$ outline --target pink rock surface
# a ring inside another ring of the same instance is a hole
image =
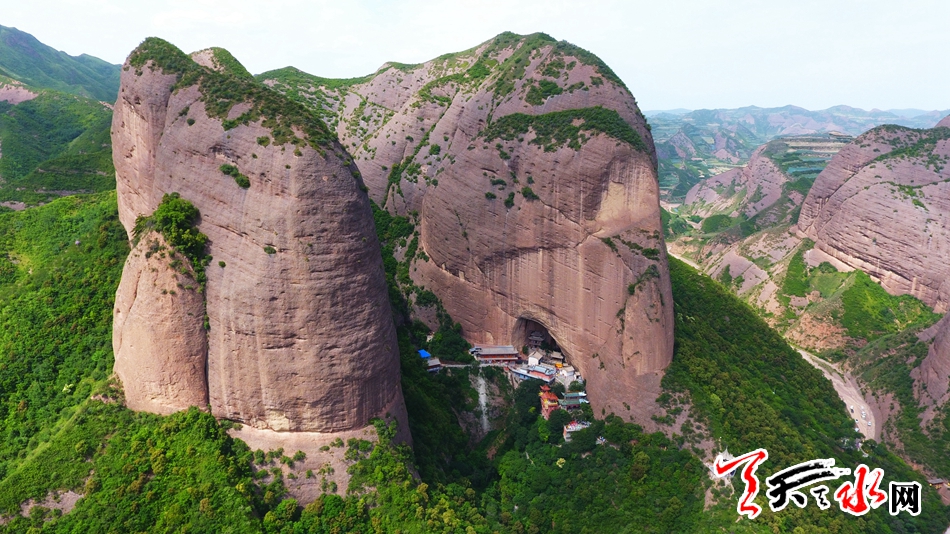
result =
[[[524,345],[527,320],[544,325],[589,384],[589,395],[596,412],[613,412],[651,426],[661,375],[672,358],[672,300],[665,249],[661,233],[655,151],[650,133],[631,93],[570,47],[504,34],[469,51],[430,61],[416,67],[382,68],[370,80],[339,90],[302,87],[322,93],[318,103],[337,114],[331,119],[344,146],[351,148],[373,198],[394,213],[419,215],[419,249],[429,260],[417,258],[409,269],[414,282],[435,292],[471,342]],[[532,142],[535,131],[508,141],[480,136],[488,125],[516,112],[532,115],[598,106],[614,110],[646,144],[646,151],[595,131],[584,132],[587,140],[575,150],[565,144],[548,152]],[[476,83],[447,77],[461,75],[480,59],[492,65],[492,72]],[[526,95],[542,80],[556,84],[562,92],[531,104]],[[518,62],[510,93],[495,92],[510,59]],[[390,184],[392,167],[400,162],[418,165],[418,171]],[[636,251],[636,246],[657,250],[653,260]],[[526,199],[520,191],[529,186],[538,199]],[[515,193],[510,210],[503,203],[509,193]],[[603,240],[610,237],[616,252]],[[424,138],[430,144],[418,150]]]
[[[31,100],[37,96],[37,94],[18,83],[0,83],[0,101],[4,101],[14,105]]]
[[[410,69],[389,68],[329,99],[339,118],[337,132],[345,146],[351,148],[373,198],[398,214],[418,213],[420,222],[419,250],[429,257],[415,260],[410,271],[414,282],[435,292],[471,342],[524,345],[526,320],[543,324],[585,378],[595,411],[612,412],[650,425],[662,373],[672,358],[672,296],[659,215],[659,198],[652,137],[631,93],[569,50],[562,53],[550,42],[525,56],[523,76],[514,79],[511,93],[496,95],[496,79],[491,75],[478,84],[431,83],[441,78],[462,72],[482,55],[501,64],[529,41],[522,39],[494,49],[491,41],[449,60],[434,60]],[[645,152],[601,133],[587,132],[588,140],[577,149],[564,146],[548,152],[532,142],[534,131],[511,141],[479,137],[487,125],[513,113],[538,114],[598,106],[614,110],[645,141]],[[531,86],[540,80],[555,82],[563,91],[534,105],[525,100]],[[404,160],[419,165],[420,173],[389,184],[392,166]],[[438,154],[416,149],[425,135],[430,145],[439,145]],[[652,260],[622,241],[658,251]],[[531,201],[519,192],[527,186],[540,198]],[[555,75],[545,69],[558,59],[564,64]],[[510,192],[516,192],[512,209],[502,203]],[[419,91],[427,86],[433,97],[428,99]],[[611,238],[616,252],[601,239]],[[504,189],[490,180],[505,180]],[[509,157],[502,158],[499,143]],[[633,296],[627,289],[636,283]]]
[[[926,133],[899,127],[886,127],[874,129],[857,138],[837,154],[818,177],[803,205],[798,225],[801,231],[816,242],[817,248],[851,267],[864,270],[892,294],[911,294],[943,313],[950,307],[950,154],[950,140],[944,139],[922,146],[915,156],[908,154],[886,157],[895,147],[916,144]]]
[[[177,78],[147,66],[124,69],[113,121],[113,139],[120,220],[130,232],[137,216],[152,214],[165,193],[177,192],[201,211],[199,230],[209,237],[208,252],[214,260],[207,268],[206,308],[210,330],[185,330],[182,344],[188,351],[169,350],[158,338],[135,333],[148,329],[136,319],[145,315],[116,315],[116,370],[124,384],[130,406],[146,406],[136,392],[155,389],[149,382],[161,382],[161,376],[147,371],[146,362],[164,360],[167,373],[187,373],[195,348],[207,343],[207,383],[202,391],[187,390],[155,404],[179,407],[206,396],[214,415],[275,431],[335,432],[363,428],[371,418],[389,414],[404,420],[396,337],[369,200],[347,166],[345,149],[333,142],[320,152],[306,145],[296,156],[292,145],[258,145],[257,138],[272,133],[257,122],[224,131],[221,120],[207,116],[198,86],[173,89]],[[130,302],[129,309],[147,309],[156,289],[137,290],[136,280],[149,276],[132,259],[126,268],[117,295],[117,302]],[[230,163],[250,178],[251,186],[244,190],[218,168]],[[193,323],[201,325],[202,315],[196,315]]]
[[[134,410],[168,414],[194,406],[205,408],[208,404],[206,365],[207,342],[201,320],[204,315],[204,299],[196,290],[193,276],[176,271],[170,264],[176,259],[181,260],[182,256],[173,252],[159,233],[151,232],[142,237],[127,259],[115,304],[113,333],[116,373],[123,382],[127,406]]]
[[[692,212],[704,217],[726,210],[742,213],[750,218],[777,202],[782,194],[783,186],[789,178],[763,153],[768,145],[761,145],[752,155],[748,164],[744,167],[730,170],[702,181],[691,188],[685,199],[685,204],[691,205]],[[736,195],[742,191],[746,191],[741,200],[737,200]]]
[[[950,401],[950,315],[946,315],[934,328],[935,333],[927,356],[919,366],[910,373],[915,382],[915,393],[925,411],[922,415],[922,426],[926,425],[934,416],[936,411]]]

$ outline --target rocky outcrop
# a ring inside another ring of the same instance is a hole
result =
[[[786,174],[764,153],[769,145],[761,145],[752,155],[748,164],[743,167],[730,170],[698,183],[687,193],[685,204],[690,205],[691,212],[704,217],[724,211],[734,217],[743,214],[749,219],[779,200],[783,192],[783,186],[788,180]]]
[[[174,267],[173,262],[183,263],[181,255],[174,252],[159,233],[151,232],[141,238],[131,252],[123,270],[121,287],[116,296],[113,330],[116,374],[122,378],[127,406],[134,410],[168,414],[193,406],[206,407],[208,403],[206,366],[207,362],[207,342],[202,322],[205,311],[203,295],[197,292],[193,271],[186,266],[184,273]]]
[[[803,205],[798,225],[801,232],[816,242],[816,247],[851,267],[864,270],[893,294],[911,294],[943,313],[950,307],[950,160],[950,129],[914,130],[896,126],[883,126],[865,133],[839,152],[818,177]]]
[[[18,82],[0,77],[0,101],[7,102],[14,105],[23,102],[31,100],[38,95]]]
[[[950,401],[950,315],[947,315],[921,337],[932,342],[927,357],[910,373],[915,383],[915,394],[921,406],[924,410],[921,416],[922,420],[922,428],[926,426],[938,410]]]
[[[716,214],[724,214],[734,217],[744,216],[748,220],[752,220],[756,230],[779,225],[792,224],[797,216],[796,208],[801,205],[814,178],[835,154],[849,142],[850,136],[829,134],[793,136],[776,139],[760,146],[753,152],[747,165],[700,181],[687,192],[681,213],[706,217]]]
[[[126,60],[113,122],[113,139],[120,220],[131,234],[137,217],[152,214],[166,193],[177,192],[201,211],[198,229],[208,236],[207,282],[203,295],[179,289],[173,297],[160,292],[181,276],[168,272],[165,259],[143,255],[144,236],[129,257],[117,294],[114,341],[117,369],[130,407],[165,412],[193,404],[208,405],[216,416],[275,431],[337,432],[363,428],[371,418],[391,415],[405,421],[395,332],[369,200],[346,152],[322,124],[299,107],[248,79],[218,73],[197,64],[165,41],[149,38]],[[177,387],[165,387],[173,376]]]
[[[435,292],[471,342],[523,345],[529,329],[545,328],[588,382],[590,399],[597,412],[611,412],[649,423],[661,376],[672,357],[672,298],[659,212],[655,155],[651,135],[632,95],[612,71],[589,52],[541,34],[522,36],[503,34],[477,47],[415,66],[385,65],[371,77],[332,83],[288,69],[260,76],[277,89],[297,93],[316,107],[353,153],[374,199],[393,212],[419,217],[418,252],[409,272],[414,282]]]
[[[937,123],[935,127],[946,127],[950,128],[950,116],[947,116]]]

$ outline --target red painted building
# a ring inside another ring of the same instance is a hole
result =
[[[539,396],[541,400],[541,413],[545,420],[549,419],[551,413],[559,408],[559,399],[550,389],[547,385],[542,385],[540,389],[541,389]]]

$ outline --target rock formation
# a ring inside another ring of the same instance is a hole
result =
[[[923,333],[922,339],[932,341],[927,357],[910,373],[915,382],[915,394],[924,411],[922,415],[922,428],[934,417],[936,411],[950,402],[950,315],[946,315],[941,321]]]
[[[725,212],[734,217],[742,214],[750,218],[779,200],[783,191],[783,186],[789,179],[781,170],[764,152],[769,145],[761,145],[752,155],[747,166],[730,170],[702,181],[689,190],[684,203],[691,206],[691,212],[704,217],[720,212]]]
[[[777,225],[793,223],[796,216],[795,209],[802,204],[811,182],[824,166],[852,138],[844,135],[804,135],[776,139],[760,146],[753,152],[746,166],[730,170],[699,182],[688,191],[681,212],[705,217],[715,214],[726,214],[732,217],[744,216],[747,220],[755,218],[755,227],[759,229]]]
[[[194,284],[194,274],[190,269],[183,273],[169,267],[171,250],[161,233],[148,233],[138,242],[131,252],[124,268],[120,291],[116,295],[113,332],[116,351],[115,371],[123,382],[127,406],[131,409],[166,414],[196,406],[208,406],[207,375],[207,341],[201,319],[204,315],[204,298],[197,291],[184,289],[185,284]]]
[[[950,159],[950,129],[914,130],[897,126],[881,126],[860,136],[836,155],[817,179],[803,205],[798,225],[803,234],[815,241],[817,248],[851,267],[864,270],[893,294],[910,294],[933,306],[937,312],[946,312],[950,306]]]
[[[369,200],[345,150],[322,124],[302,108],[247,78],[219,73],[198,64],[166,42],[149,38],[126,60],[113,121],[113,143],[120,219],[132,238],[136,218],[151,215],[166,194],[176,192],[201,211],[197,229],[208,237],[207,254],[214,258],[205,268],[207,280],[203,294],[190,269],[162,248],[155,231],[140,237],[125,267],[116,299],[114,342],[117,373],[124,384],[129,407],[163,413],[206,403],[216,416],[275,431],[339,432],[363,428],[371,418],[391,415],[405,421],[395,333]]]
[[[632,95],[612,71],[591,53],[541,34],[526,36],[503,34],[473,49],[413,66],[386,64],[373,75],[362,79],[326,81],[289,68],[261,75],[266,83],[308,101],[336,131],[345,146],[351,148],[373,198],[391,211],[419,217],[419,251],[410,269],[413,282],[435,292],[471,342],[523,345],[529,330],[545,328],[588,382],[589,397],[597,413],[610,412],[648,422],[663,369],[670,363],[673,346],[672,298],[659,212],[655,154],[651,135]]]
[[[0,102],[7,102],[14,105],[23,102],[31,100],[38,95],[17,81],[0,76]]]

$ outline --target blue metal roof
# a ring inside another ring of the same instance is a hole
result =
[[[421,349],[417,352],[419,353],[421,358],[430,358],[431,356],[431,354],[425,350],[421,350]]]

